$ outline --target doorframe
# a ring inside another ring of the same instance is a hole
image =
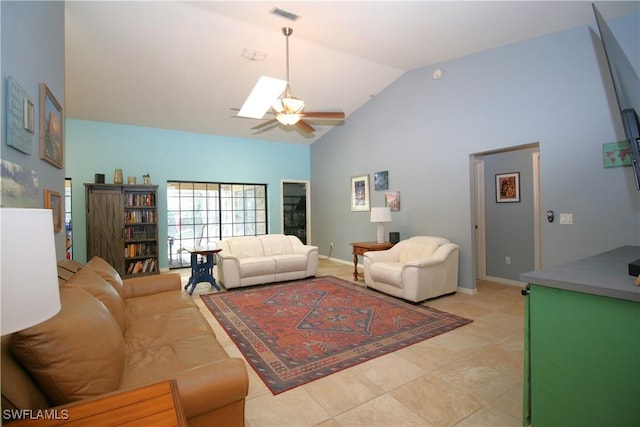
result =
[[[284,185],[287,183],[301,184],[305,184],[306,220],[306,236],[307,244],[311,244],[311,225],[310,182],[309,180],[281,179],[280,192],[280,221],[281,225],[280,229],[281,233],[284,233]]]
[[[475,242],[476,280],[482,280],[486,279],[486,235],[485,200],[484,160],[473,157],[475,188],[474,200],[475,214],[474,219],[475,227],[474,225]]]
[[[535,270],[539,270],[542,269],[542,252],[541,229],[540,189],[540,153],[538,147],[538,152],[532,153],[533,173],[533,186],[534,198],[533,202],[534,206],[534,262]]]
[[[486,183],[484,177],[484,161],[478,157],[510,150],[508,148],[488,152],[472,154],[473,177],[472,190],[472,218],[474,222],[473,244],[474,258],[476,265],[474,272],[476,281],[486,279],[486,242],[485,189]],[[540,209],[541,203],[541,189],[540,180],[541,176],[540,163],[540,147],[538,143],[517,147],[511,147],[511,149],[524,149],[531,146],[537,147],[537,151],[532,154],[533,182],[533,196],[534,222],[533,226],[534,234],[534,266],[536,270],[542,269],[542,262],[541,213]],[[509,285],[512,281],[504,280]]]

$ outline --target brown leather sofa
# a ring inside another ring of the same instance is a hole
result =
[[[244,402],[248,391],[248,378],[245,361],[227,355],[191,297],[181,289],[180,275],[164,274],[122,280],[116,271],[102,259],[95,257],[84,266],[74,262],[59,262],[61,311],[49,320],[14,334],[2,337],[1,384],[3,414],[9,409],[44,409],[113,392],[135,388],[168,379],[176,379],[182,404],[190,426],[244,426]]]

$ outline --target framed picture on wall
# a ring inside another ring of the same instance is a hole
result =
[[[369,174],[359,176],[352,177],[351,182],[351,211],[370,211],[369,184]]]
[[[46,84],[41,83],[40,88],[40,157],[60,169],[63,167],[63,110],[61,106],[50,91]]]
[[[51,209],[53,218],[54,229],[54,233],[59,233],[62,229],[62,218],[63,214],[62,199],[60,193],[51,190],[45,189],[44,192],[44,205],[45,209]]]
[[[378,172],[374,172],[374,187],[376,191],[384,190],[388,190],[389,186],[388,175],[388,171],[382,171]]]
[[[385,192],[385,206],[389,207],[391,211],[400,211],[400,192],[398,191],[392,191],[388,192]]]
[[[520,191],[519,172],[509,172],[511,173],[496,174],[496,203],[507,203],[520,202]]]

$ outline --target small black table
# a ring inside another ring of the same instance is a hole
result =
[[[219,253],[222,249],[208,249],[206,250],[196,250],[190,251],[191,255],[191,264],[192,274],[188,282],[185,286],[185,290],[191,286],[189,293],[191,296],[198,283],[205,282],[209,283],[218,290],[220,290],[220,288],[213,276],[213,269],[215,254]]]

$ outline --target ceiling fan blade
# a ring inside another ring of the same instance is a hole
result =
[[[342,119],[346,118],[344,112],[302,112],[301,115],[303,117],[313,118],[326,119]]]
[[[260,129],[270,125],[274,123],[278,123],[276,119],[272,119],[267,121],[266,121],[255,126],[250,129]]]
[[[275,122],[269,121],[270,124],[267,127],[266,125],[260,128],[261,129],[256,129],[253,133],[253,135],[258,135],[264,133],[280,126],[280,125],[277,121]]]
[[[303,120],[299,120],[296,124],[298,128],[304,132],[308,133],[312,133],[316,130],[306,122]]]

